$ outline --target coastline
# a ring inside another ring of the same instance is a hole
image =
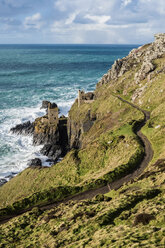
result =
[[[10,47],[1,47],[0,52],[3,59],[7,55],[9,59],[8,63],[10,67],[9,69],[6,65],[6,70],[0,70],[0,75],[1,102],[2,109],[1,114],[2,119],[0,124],[1,130],[0,137],[1,141],[0,154],[0,179],[10,175],[9,171],[16,173],[20,172],[26,165],[30,157],[34,158],[39,151],[40,150],[31,146],[32,142],[26,137],[15,137],[8,134],[10,128],[20,123],[26,122],[27,120],[33,121],[39,116],[41,103],[44,99],[57,102],[65,117],[69,110],[77,95],[77,91],[82,88],[86,91],[94,90],[96,82],[100,79],[106,68],[108,69],[114,59],[111,59],[111,50],[116,51],[116,54],[119,54],[118,49],[120,50],[123,46],[119,46],[103,45],[98,47],[101,49],[97,54],[97,46],[91,47],[85,46],[82,50],[77,47],[71,46],[68,54],[64,55],[65,47],[54,46],[48,47],[48,52],[51,50],[54,54],[51,62],[49,56],[46,56],[46,60],[45,65],[40,65],[41,71],[37,68],[39,68],[37,60],[35,64],[35,53],[42,59],[48,46],[44,46],[39,51],[40,47],[31,48],[30,46],[26,46],[25,52],[23,49],[23,45],[19,50],[19,46],[14,48],[16,53],[13,55],[17,58],[19,66],[15,65],[15,61],[11,55],[11,51]],[[72,60],[61,69],[62,61],[68,59],[70,60],[70,56],[72,56]],[[133,46],[124,46],[124,54],[130,51]],[[9,80],[13,93],[11,94],[10,89],[6,83]],[[63,53],[61,55],[60,62],[56,57],[56,54]],[[86,50],[91,53],[90,57],[86,55]],[[80,59],[80,62],[77,69],[76,64]],[[68,101],[70,106],[70,107],[66,107]],[[86,62],[88,65],[87,72],[86,70]],[[54,68],[53,60],[56,63]],[[71,69],[74,73],[69,73]],[[84,71],[86,71],[86,76],[84,75]],[[23,67],[25,63],[27,67]],[[36,92],[34,91],[34,87],[36,88]],[[5,171],[8,175],[4,174]]]
[[[31,160],[32,159],[37,158],[41,159],[43,166],[51,166],[53,162],[46,160],[49,160],[48,156],[45,156],[40,153],[40,151],[43,147],[43,145],[33,145],[33,138],[31,134],[26,135],[16,134],[12,133],[10,129],[20,124],[22,125],[28,121],[34,122],[36,118],[38,118],[44,115],[45,111],[45,110],[41,109],[41,104],[40,104],[33,108],[27,108],[27,110],[23,108],[20,109],[18,113],[21,115],[21,119],[19,115],[16,119],[14,126],[13,121],[7,125],[5,130],[3,131],[8,139],[10,138],[11,142],[18,146],[18,155],[20,154],[20,158],[18,157],[18,161],[16,166],[12,169],[14,170],[4,172],[0,170],[1,174],[0,179],[0,186],[1,186],[6,183],[21,172],[27,168],[28,168],[28,164]],[[73,103],[73,99],[66,107],[66,102],[60,102],[60,109],[61,115],[66,114],[67,114],[69,109]],[[15,155],[14,156],[9,158],[9,160],[3,162],[9,164],[9,168],[12,167],[12,160],[16,160]],[[12,110],[14,113],[18,111],[18,109],[14,110]],[[22,118],[23,114],[25,116]]]

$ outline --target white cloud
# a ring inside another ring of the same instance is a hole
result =
[[[30,28],[35,29],[40,29],[43,24],[43,22],[41,20],[41,14],[39,13],[37,13],[31,16],[26,17],[24,23],[25,30],[26,29],[32,29]]]
[[[112,17],[103,15],[99,16],[95,15],[90,15],[88,14],[84,16],[84,17],[93,21],[100,24],[106,23],[107,21],[111,19],[111,18]]]

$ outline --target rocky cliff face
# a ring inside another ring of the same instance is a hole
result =
[[[165,34],[158,34],[156,35],[155,36],[155,40],[153,43],[146,45],[140,47],[136,49],[133,49],[127,57],[120,59],[116,60],[111,69],[105,74],[101,80],[97,85],[98,89],[101,85],[110,83],[112,80],[116,80],[120,77],[125,73],[131,69],[135,69],[140,62],[142,64],[135,75],[134,80],[137,84],[142,80],[146,78],[155,68],[154,64],[151,62],[154,60],[161,57],[164,54],[165,50]]]
[[[84,135],[89,131],[93,125],[96,119],[96,115],[93,113],[91,113],[90,104],[90,100],[89,102],[85,102],[82,104],[82,108],[78,107],[77,101],[76,99],[74,106],[69,113],[68,120],[68,125],[67,130],[68,128],[68,132],[69,146],[71,150],[73,148],[78,149],[82,147],[83,134]],[[87,107],[87,108],[81,116],[81,109],[84,107],[83,106]],[[72,114],[72,109],[75,108],[77,112],[73,113]],[[78,111],[80,110],[80,112]],[[93,103],[93,100],[92,101]]]

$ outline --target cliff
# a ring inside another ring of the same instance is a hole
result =
[[[89,96],[81,91],[71,108],[67,122],[67,130],[70,150],[61,162],[54,165],[50,168],[34,169],[29,168],[24,171],[0,188],[0,218],[24,211],[28,211],[5,224],[0,227],[1,235],[1,247],[11,247],[11,243],[17,247],[116,247],[164,247],[164,191],[165,169],[165,142],[164,138],[165,128],[165,93],[165,34],[160,34],[155,36],[155,41],[132,51],[127,57],[116,61],[112,67],[96,86],[96,90]],[[141,164],[149,157],[148,163],[141,171]],[[119,184],[115,182],[123,182],[117,190]],[[35,205],[39,207],[32,209]],[[34,131],[39,132],[40,128]],[[62,204],[57,203],[62,200]]]
[[[136,49],[132,50],[128,56],[122,59],[118,59],[113,65],[111,69],[103,76],[101,80],[97,83],[95,92],[93,92],[93,97],[87,101],[80,100],[80,94],[69,112],[68,125],[68,131],[70,139],[70,147],[83,147],[87,141],[85,133],[89,131],[93,124],[105,117],[107,115],[113,114],[113,112],[117,113],[116,109],[112,110],[112,106],[109,108],[110,103],[105,102],[109,96],[109,93],[105,93],[106,89],[116,94],[120,94],[131,101],[139,104],[139,106],[144,106],[143,102],[142,97],[145,93],[148,87],[152,87],[152,83],[157,74],[165,72],[165,68],[162,64],[161,71],[156,70],[157,64],[157,60],[163,56],[165,52],[165,38],[164,34],[157,34],[153,43],[142,46]],[[112,121],[113,117],[109,119]],[[111,101],[110,97],[108,100]],[[162,91],[163,94],[163,88]]]

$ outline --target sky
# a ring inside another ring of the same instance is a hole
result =
[[[83,44],[142,44],[154,41],[153,37],[155,33],[165,32],[164,24],[165,22],[165,0],[0,0],[0,44]]]

